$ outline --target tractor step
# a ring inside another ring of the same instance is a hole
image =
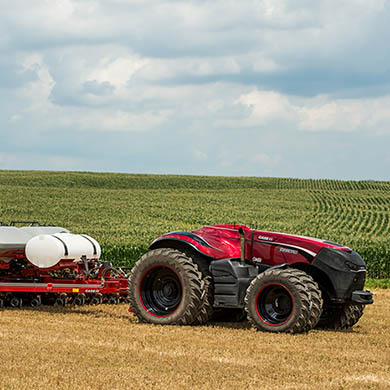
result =
[[[244,299],[246,291],[250,283],[260,272],[257,266],[241,262],[240,259],[232,258],[234,259],[224,259],[212,261],[210,264],[210,271],[213,277],[214,285],[214,307],[219,308],[244,308]]]

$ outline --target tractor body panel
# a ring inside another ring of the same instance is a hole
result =
[[[163,241],[180,241],[189,245],[204,255],[213,259],[239,258],[241,253],[240,248],[240,238],[239,229],[243,228],[245,239],[245,259],[270,265],[289,264],[299,262],[310,263],[322,248],[330,248],[342,251],[351,251],[351,249],[345,246],[325,240],[282,233],[271,232],[252,229],[244,225],[209,225],[190,232],[186,232],[180,231],[167,233],[154,240],[150,247],[152,249],[159,247]]]
[[[362,258],[348,247],[337,243],[316,238],[252,229],[244,225],[208,225],[190,232],[179,231],[167,233],[154,240],[149,248],[153,249],[170,246],[180,249],[185,247],[191,248],[210,260],[210,271],[213,277],[215,286],[215,306],[226,307],[242,307],[244,293],[250,282],[258,274],[271,267],[283,267],[288,266],[301,269],[313,276],[319,284],[329,300],[335,303],[373,303],[372,294],[363,291],[366,273],[366,266]],[[244,241],[244,253],[241,257],[241,236]],[[239,261],[240,257],[245,259],[245,264]]]

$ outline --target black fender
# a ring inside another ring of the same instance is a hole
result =
[[[169,248],[176,249],[183,252],[194,251],[209,259],[211,262],[214,258],[205,253],[197,246],[190,242],[186,240],[181,238],[170,237],[168,238],[160,238],[154,241],[149,247],[150,250],[161,248]]]
[[[363,291],[366,275],[366,265],[364,261],[358,253],[354,251],[344,251],[331,248],[323,248],[314,259],[311,266],[327,276],[333,288],[333,296],[330,297],[334,303],[354,302],[361,303],[361,295],[365,304],[373,303],[372,294],[368,292]]]

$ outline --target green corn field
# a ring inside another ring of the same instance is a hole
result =
[[[116,264],[130,266],[145,252],[153,239],[166,232],[178,230],[192,230],[206,224],[233,223],[243,223],[255,228],[318,237],[346,244],[360,253],[367,263],[369,276],[373,278],[390,278],[390,227],[389,222],[390,182],[288,179],[278,178],[214,177],[167,175],[146,175],[76,172],[0,171],[0,221],[7,223],[13,220],[32,221],[66,227],[76,233],[88,233],[99,241],[103,249],[103,258]]]

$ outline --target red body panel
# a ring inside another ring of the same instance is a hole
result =
[[[174,232],[165,234],[156,239],[152,244],[151,248],[156,247],[157,243],[168,240],[186,242],[200,252],[213,259],[236,258],[240,258],[240,237],[239,228],[243,228],[245,239],[245,259],[256,262],[273,265],[286,264],[291,264],[299,262],[310,263],[320,250],[325,247],[347,251],[351,251],[348,247],[320,239],[281,233],[256,230],[250,228],[244,225],[207,225],[190,233],[182,232]]]

